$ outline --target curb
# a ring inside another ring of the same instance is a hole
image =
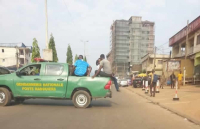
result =
[[[127,88],[126,87],[127,90],[131,91],[136,94],[152,102],[153,104],[158,105],[163,108],[168,110],[174,113],[175,114],[176,114],[184,118],[187,118],[187,120],[198,125],[200,125],[200,121],[195,119],[190,116],[180,112],[176,110],[166,106],[162,104],[151,99],[145,95],[143,95],[134,91],[134,90]]]

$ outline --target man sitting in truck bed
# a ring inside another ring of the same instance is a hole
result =
[[[72,75],[79,76],[90,76],[90,75],[92,68],[87,62],[83,61],[83,56],[81,55],[80,54],[78,59],[75,63],[72,70]]]

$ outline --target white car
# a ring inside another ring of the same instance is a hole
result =
[[[123,86],[128,86],[128,82],[127,79],[124,79],[120,80],[120,86],[125,87]]]

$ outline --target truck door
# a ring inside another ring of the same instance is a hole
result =
[[[42,88],[42,77],[40,72],[41,66],[41,64],[34,64],[26,67],[17,72],[17,74],[14,79],[14,83],[17,95],[18,96],[24,96],[43,97],[43,91],[41,90],[37,90],[37,88]]]
[[[65,97],[67,82],[67,78],[66,73],[67,69],[64,64],[46,64],[45,67],[45,72],[43,78],[43,82],[42,80],[44,90],[43,92],[45,97],[50,97],[63,98]]]

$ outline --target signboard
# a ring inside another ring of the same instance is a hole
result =
[[[167,63],[167,67],[169,72],[174,71],[180,70],[181,69],[181,65],[180,61],[168,61]]]
[[[171,46],[178,41],[184,38],[185,36],[186,38],[187,32],[187,26],[185,27],[172,37],[169,39],[169,46]],[[189,30],[188,28],[188,34],[190,34],[190,33],[195,31],[196,30],[200,28],[200,16],[197,18],[188,25]]]
[[[47,61],[53,61],[53,54],[52,49],[43,49],[43,59]]]

